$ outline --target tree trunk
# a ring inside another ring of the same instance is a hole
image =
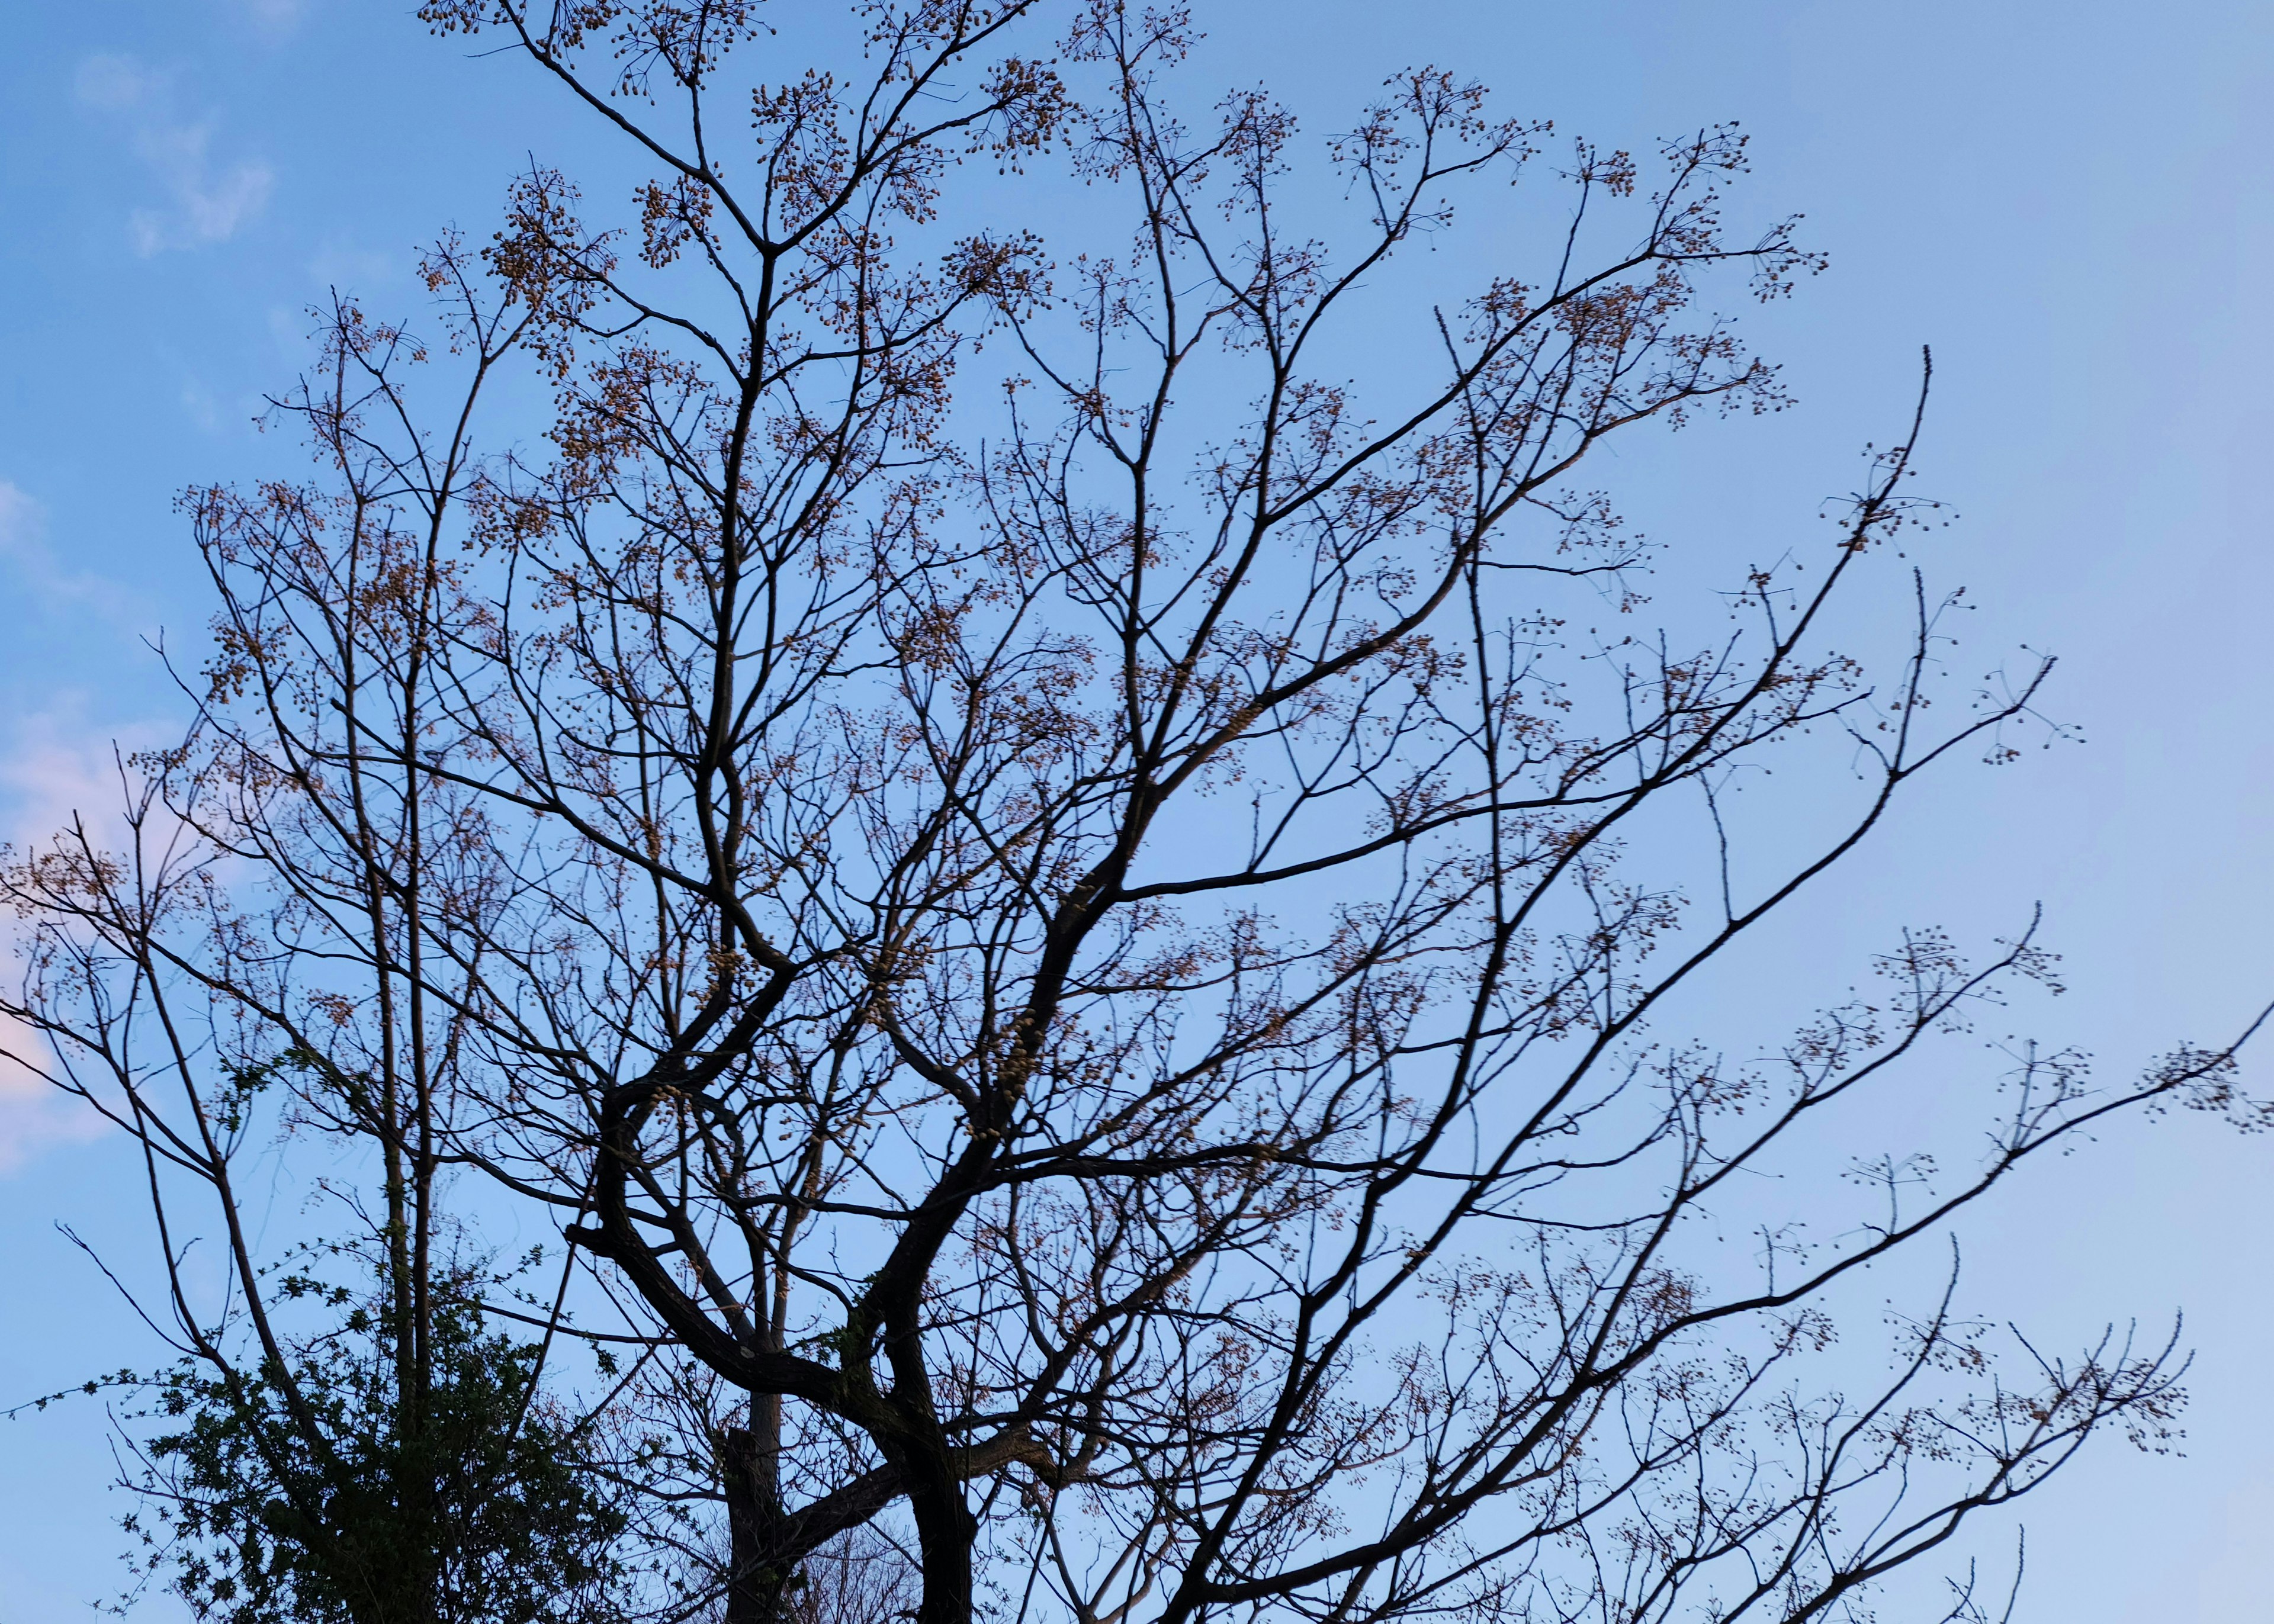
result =
[[[786,1615],[784,1603],[793,1565],[782,1554],[784,1522],[779,1488],[778,1452],[758,1432],[729,1426],[719,1435],[719,1452],[728,1515],[730,1566],[727,1579],[725,1624],[779,1624]]]

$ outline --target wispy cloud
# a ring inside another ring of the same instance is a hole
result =
[[[41,710],[14,716],[0,738],[0,842],[19,853],[46,846],[59,833],[82,822],[102,845],[115,846],[120,838],[124,791],[112,734],[124,732],[119,748],[156,743],[162,730],[150,725],[113,730],[90,719],[82,699],[68,692],[49,692]],[[56,1088],[41,1071],[50,1058],[43,1039],[14,1022],[0,1017],[0,1177],[48,1148],[84,1141],[106,1131],[100,1115]],[[70,604],[88,606],[113,619],[124,612],[117,589],[98,576],[66,571],[48,543],[45,511],[36,499],[13,482],[0,477],[0,578],[18,603],[35,603],[50,613]],[[15,976],[19,921],[0,918],[0,978]]]
[[[269,35],[282,35],[296,30],[307,11],[306,0],[233,0],[233,9],[258,30]]]
[[[180,395],[181,403],[185,413],[200,430],[208,434],[218,432],[222,418],[213,392],[193,378],[184,383]]]
[[[110,1124],[83,1100],[69,1095],[14,1054],[37,1052],[39,1041],[15,1021],[0,1017],[0,1177],[12,1172],[43,1152],[63,1146],[87,1142],[106,1132]]]
[[[66,695],[58,708],[22,718],[0,760],[0,835],[15,853],[46,846],[61,831],[80,822],[105,845],[115,839],[122,791],[117,757]],[[44,1039],[16,1020],[0,1015],[0,1177],[49,1149],[93,1139],[109,1130],[106,1121],[85,1102],[63,1092],[46,1073],[54,1070],[53,1056]],[[18,944],[17,926],[11,921],[0,935],[0,954]],[[12,963],[0,974],[14,974]]]
[[[192,247],[225,241],[263,210],[273,189],[274,173],[267,163],[252,157],[223,163],[212,152],[217,118],[210,113],[193,117],[183,112],[173,74],[152,69],[129,56],[102,54],[83,60],[76,75],[76,92],[82,105],[117,120],[127,132],[130,146],[163,187],[169,199],[165,207],[139,207],[129,215],[130,232],[137,252],[147,257],[169,248]]]
[[[29,597],[54,608],[78,603],[114,613],[124,607],[115,586],[98,575],[72,573],[64,568],[47,541],[45,514],[39,501],[10,480],[0,477],[0,568],[15,578],[12,583],[19,597]]]
[[[326,237],[311,258],[308,267],[314,281],[326,287],[361,294],[403,284],[412,262],[408,256],[387,253],[358,245],[336,234]],[[293,346],[296,359],[305,352],[305,318],[296,320]]]
[[[31,496],[10,481],[0,478],[0,553],[8,553],[23,545],[35,542],[41,525],[41,517],[38,505]]]

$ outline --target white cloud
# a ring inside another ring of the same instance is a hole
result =
[[[44,510],[36,500],[11,481],[0,477],[0,564],[14,575],[16,590],[52,606],[81,602],[114,615],[123,608],[114,584],[93,575],[72,574],[64,569],[47,542]]]
[[[116,837],[122,786],[111,747],[99,739],[67,708],[26,718],[0,764],[0,833],[17,852],[43,844],[79,819],[99,838]],[[13,1019],[0,1015],[0,1177],[49,1149],[98,1138],[109,1125],[85,1102],[64,1093],[41,1071],[52,1062],[44,1040]],[[0,974],[12,978],[19,971],[12,952],[13,921],[0,932]],[[0,500],[0,525],[4,525],[8,505]]]
[[[107,111],[119,112],[147,107],[164,95],[164,79],[128,56],[99,53],[82,61],[75,77],[79,99],[86,105]]]
[[[409,266],[408,258],[358,246],[336,235],[326,237],[310,261],[309,269],[316,282],[345,293],[367,294],[373,290],[403,283]],[[297,358],[305,353],[306,320],[304,315],[293,322],[292,352]]]
[[[192,247],[225,241],[263,210],[273,189],[274,173],[267,163],[251,157],[223,163],[213,153],[215,117],[188,117],[180,111],[174,75],[152,69],[130,56],[102,54],[82,61],[76,76],[76,92],[82,105],[114,118],[127,130],[130,147],[149,168],[168,195],[165,207],[136,207],[129,216],[130,235],[138,252],[147,257],[169,248]]]
[[[45,513],[39,501],[11,481],[0,477],[0,561],[11,566],[34,592],[43,597],[53,596],[57,567],[45,539]]]
[[[111,1125],[84,1101],[68,1094],[10,1053],[0,1053],[0,1177],[11,1173],[43,1152],[58,1147],[86,1142],[104,1134]],[[38,1053],[39,1041],[15,1021],[0,1017],[0,1049],[18,1053]]]
[[[49,710],[22,718],[0,763],[0,838],[19,850],[44,844],[81,821],[100,844],[113,845],[125,833],[122,820],[124,789],[118,754],[156,741],[148,726],[129,730],[138,737],[114,742],[107,729],[89,725],[76,695],[64,694]]]
[[[200,429],[209,434],[219,432],[222,421],[220,410],[212,391],[192,378],[183,384],[180,398],[184,411]]]
[[[260,32],[272,35],[282,35],[296,29],[307,10],[305,0],[234,0],[234,8]]]
[[[174,737],[166,724],[147,720],[112,727],[88,717],[84,694],[65,690],[51,694],[48,709],[19,717],[0,739],[0,839],[14,854],[50,846],[65,832],[82,826],[98,849],[122,852],[130,836],[124,804],[130,787],[120,760]],[[53,1053],[43,1038],[11,1019],[0,1015],[0,1177],[48,1150],[95,1139],[110,1131],[110,1124],[86,1102],[65,1093],[52,1081]],[[0,914],[0,975],[11,985],[20,974],[23,921]]]
[[[40,510],[34,500],[11,481],[0,478],[0,553],[11,553],[26,545],[35,545],[41,524]]]

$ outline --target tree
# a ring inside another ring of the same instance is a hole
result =
[[[245,762],[215,757],[195,736],[180,750],[121,763],[132,793],[117,839],[80,817],[41,851],[7,853],[0,889],[28,924],[21,989],[0,1005],[26,1037],[11,1053],[120,1127],[139,1156],[163,1272],[161,1300],[134,1305],[179,1357],[166,1369],[87,1383],[141,1394],[126,1485],[144,1503],[125,1522],[147,1547],[143,1575],[166,1582],[202,1618],[375,1624],[517,1624],[611,1616],[624,1515],[604,1484],[577,1464],[578,1423],[540,1389],[546,1345],[485,1326],[485,1305],[521,1271],[497,1274],[447,1199],[436,1124],[456,1089],[463,1018],[434,1011],[419,972],[418,893],[446,885],[419,804],[351,767],[320,796],[287,797],[302,840],[335,839],[357,855],[348,890],[265,885],[261,825],[232,821],[231,793],[275,805],[280,786],[230,776]],[[344,692],[406,699],[394,719],[415,730],[423,605],[396,595],[404,557],[433,559],[444,532],[438,504],[420,536],[373,532],[371,515],[418,491],[371,486],[345,419],[310,417],[320,453],[350,491],[331,516],[398,568],[394,579],[352,581],[337,604],[350,663]],[[275,1210],[274,1156],[302,1169],[309,1224],[297,1229]],[[323,353],[337,380],[351,374],[364,334],[343,311]],[[328,949],[343,940],[377,974],[368,984],[334,975]],[[407,905],[373,882],[396,867],[417,876]],[[221,1255],[209,1273],[199,1247],[206,1225]],[[444,486],[463,445],[444,451]]]
[[[129,1481],[147,1507],[125,1520],[152,1554],[143,1571],[164,1577],[199,1616],[254,1624],[282,1620],[541,1620],[615,1618],[623,1565],[614,1549],[623,1515],[580,1469],[574,1432],[537,1392],[540,1348],[483,1331],[478,1292],[456,1289],[440,1296],[416,1418],[403,1415],[384,1298],[352,1312],[330,1333],[297,1340],[288,1366],[245,1368],[193,1357],[147,1382],[162,1427],[140,1447],[141,1475]],[[295,1404],[314,1410],[312,1427]]]
[[[328,1019],[369,1047],[415,996],[453,1079],[431,1153],[554,1214],[591,1273],[564,1328],[644,1342],[659,1368],[730,1395],[690,1410],[725,1511],[728,1620],[783,1618],[858,1530],[908,1529],[924,1624],[1043,1606],[1081,1620],[1477,1615],[1571,1620],[1834,1616],[2114,1428],[2154,1445],[2178,1404],[2173,1350],[2114,1339],[2010,1381],[1950,1296],[1904,1335],[1893,1373],[1863,1401],[1818,1374],[1840,1292],[2044,1153],[2115,1115],[2180,1101],[2255,1122],[2225,1047],[2180,1049],[2131,1085],[2097,1090],[2071,1056],[2029,1051],[1985,1110],[1991,1151],[1941,1184],[1900,1155],[1863,1168],[1884,1209],[1813,1250],[1776,1226],[1731,1249],[1695,1220],[1743,1201],[1746,1177],[1826,1138],[2006,985],[2050,974],[2033,929],[1974,966],[1932,930],[1894,944],[1881,991],[1827,1010],[1751,1064],[1673,1035],[1691,992],[1861,846],[1915,778],[1967,752],[2010,755],[2047,667],[1933,726],[1939,611],[1913,577],[1911,630],[1882,671],[1825,646],[1834,604],[1886,568],[1919,425],[1880,455],[1832,545],[1743,578],[1736,631],[1583,641],[1573,605],[1632,611],[1646,553],[1576,476],[1601,440],[1651,420],[1780,407],[1775,375],[1700,303],[1719,278],[1774,298],[1818,264],[1786,223],[1740,237],[1722,219],[1744,142],[1714,128],[1638,160],[1580,146],[1541,261],[1434,299],[1409,251],[1451,229],[1454,193],[1535,168],[1546,128],[1492,120],[1482,90],[1440,71],[1404,71],[1326,154],[1337,203],[1305,186],[1293,117],[1260,90],[1229,96],[1203,131],[1172,110],[1187,21],[1105,1],[939,0],[855,8],[858,50],[764,85],[734,77],[765,31],[749,4],[429,0],[431,25],[501,41],[649,167],[635,227],[591,227],[566,175],[533,166],[478,254],[446,242],[429,274],[476,377],[523,353],[553,390],[541,449],[419,431],[420,349],[399,328],[340,315],[328,372],[294,402],[326,450],[328,483],[200,492],[192,508],[222,605],[193,747],[154,766],[153,804],[274,891],[272,940],[322,979]],[[1820,839],[1746,842],[1732,775],[1815,739],[1840,752],[1812,800]],[[1050,198],[1077,247],[987,225],[1005,196]],[[285,998],[229,970],[203,982],[282,1030]],[[418,841],[372,842],[343,809],[376,793]],[[1026,175],[1063,153],[1078,189]]]

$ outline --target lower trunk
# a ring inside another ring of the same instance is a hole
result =
[[[728,1427],[721,1434],[719,1447],[729,1530],[729,1565],[726,1597],[725,1624],[783,1624],[793,1564],[781,1553],[784,1524],[776,1460],[755,1433],[743,1428]]]
[[[974,1594],[972,1551],[976,1528],[960,1481],[948,1470],[944,1450],[934,1459],[924,1460],[910,1473],[910,1509],[916,1525],[922,1574],[922,1597],[916,1624],[972,1624]]]

